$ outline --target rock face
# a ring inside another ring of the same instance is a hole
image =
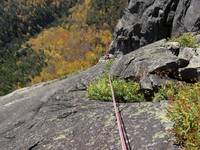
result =
[[[108,103],[97,101],[87,100],[85,88],[89,82],[103,73],[105,67],[102,63],[92,68],[79,74],[60,81],[55,81],[51,83],[44,83],[28,88],[22,89],[3,97],[0,97],[0,142],[1,150],[77,150],[102,150],[106,149],[115,150],[120,149],[119,137],[114,113],[112,103]],[[122,113],[128,135],[130,145],[132,149],[172,150],[178,148],[172,145],[172,138],[166,130],[171,124],[166,120],[161,119],[165,114],[165,109],[166,103],[155,103],[145,102],[147,103],[121,104],[120,108]]]
[[[189,48],[184,48],[180,50],[179,59],[180,57],[185,58],[190,61],[189,65],[183,68],[179,69],[179,77],[183,80],[190,82],[200,81],[200,48],[195,49]]]
[[[153,90],[158,88],[160,85],[165,84],[169,81],[178,82],[178,81],[193,82],[199,81],[200,74],[199,76],[200,60],[200,52],[199,48],[180,48],[176,42],[167,42],[164,40],[162,40],[146,46],[145,46],[134,51],[128,54],[123,56],[114,63],[111,70],[111,74],[118,77],[123,78],[132,79],[140,82],[142,89],[147,90],[153,91]]]
[[[174,18],[172,30],[172,35],[178,35],[185,32],[190,32],[199,31],[200,29],[200,8],[199,10],[200,5],[200,1],[198,0],[179,0],[179,4],[178,4]]]
[[[200,27],[200,1],[198,0],[130,0],[128,6],[125,11],[123,16],[119,22],[116,28],[114,35],[114,39],[111,45],[110,49],[110,53],[117,55],[121,53],[126,54],[136,49],[145,45],[161,39],[169,37],[172,35],[177,35],[184,32],[189,32],[199,31]]]

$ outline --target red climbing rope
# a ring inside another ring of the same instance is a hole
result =
[[[111,78],[109,74],[109,82],[111,90],[112,95],[113,103],[114,108],[117,121],[117,124],[119,132],[121,144],[122,150],[127,150],[126,139],[124,131],[122,127],[122,125],[120,113],[118,108],[117,105],[115,98],[114,90],[112,84]]]

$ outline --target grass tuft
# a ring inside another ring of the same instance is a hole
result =
[[[198,43],[196,38],[190,33],[184,33],[184,34],[178,37],[172,37],[169,41],[173,42],[177,42],[180,43],[181,47],[187,47],[196,48],[200,46]]]

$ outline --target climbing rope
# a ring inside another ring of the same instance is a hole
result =
[[[115,112],[115,117],[116,115],[118,129],[120,137],[120,139],[122,150],[127,150],[126,137],[125,133],[126,135],[126,133],[124,128],[126,127],[122,126],[123,122],[122,124],[122,119],[119,109],[118,109],[115,97],[114,90],[112,84],[111,76],[109,74],[109,83],[111,91],[113,103],[114,108]]]

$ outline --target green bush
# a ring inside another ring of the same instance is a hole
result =
[[[139,92],[140,88],[139,84],[131,81],[126,82],[125,80],[115,79],[114,79],[112,84],[114,89],[116,99],[120,101],[121,102],[136,102],[143,101],[144,99],[143,95]],[[104,76],[90,83],[87,89],[87,96],[91,99],[96,100],[111,101],[112,99],[111,90],[109,84],[109,80],[106,74]]]
[[[183,47],[188,47],[195,48],[199,47],[197,40],[191,33],[184,33],[184,34],[178,37],[174,37],[170,39],[170,41],[177,42],[179,42],[182,48]]]
[[[168,114],[169,118],[174,122],[174,125],[172,131],[176,137],[177,138],[177,142],[187,150],[199,150],[200,148],[200,83],[197,84],[188,86],[182,86],[182,87],[178,89],[178,93],[174,95],[173,100],[170,106]]]

